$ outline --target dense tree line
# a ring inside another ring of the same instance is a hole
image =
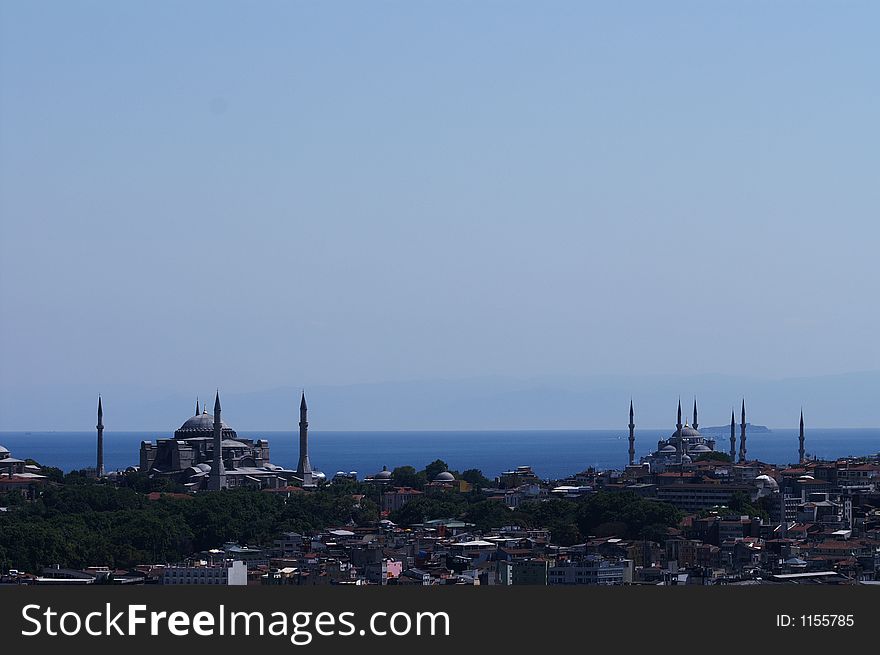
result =
[[[468,469],[462,472],[451,470],[443,460],[437,459],[427,465],[422,471],[417,471],[413,466],[401,466],[391,470],[391,479],[394,486],[409,487],[419,490],[423,490],[427,484],[433,480],[441,472],[448,471],[454,475],[457,479],[461,479],[469,483],[477,489],[492,486],[492,481],[486,478],[479,469]]]
[[[331,485],[317,493],[297,493],[286,499],[276,494],[245,490],[227,490],[220,493],[197,494],[184,497],[164,496],[152,501],[145,495],[129,488],[93,483],[67,484],[47,487],[38,499],[32,502],[22,502],[18,494],[7,494],[0,498],[0,505],[10,507],[0,515],[0,567],[40,572],[43,567],[57,565],[75,568],[96,565],[127,568],[137,564],[175,562],[199,551],[219,546],[228,541],[256,545],[269,545],[281,531],[311,531],[342,524],[374,524],[378,518],[378,506],[368,498],[357,501],[354,496],[360,485]]]
[[[515,524],[526,528],[549,528],[553,544],[570,545],[581,542],[590,536],[617,536],[633,539],[661,540],[669,528],[677,525],[681,517],[680,512],[668,504],[642,498],[630,492],[601,492],[578,499],[557,499],[525,501],[514,510],[497,500],[490,500],[479,494],[461,494],[449,491],[428,493],[408,503],[390,515],[391,520],[402,525],[409,525],[442,518],[458,518],[475,524],[477,530],[487,530]]]
[[[126,569],[138,564],[177,562],[197,552],[232,542],[254,545],[269,545],[283,531],[311,532],[338,525],[375,525],[379,518],[378,505],[383,488],[351,480],[338,480],[313,492],[296,492],[286,496],[249,490],[225,490],[219,493],[181,494],[168,493],[150,501],[147,491],[179,491],[177,485],[136,473],[127,474],[118,486],[100,482],[80,471],[61,476],[52,474],[64,483],[48,483],[35,501],[26,502],[16,493],[0,494],[0,505],[10,509],[0,514],[0,569],[14,568],[39,573],[45,567],[56,565],[73,568],[100,565]],[[474,523],[479,531],[510,525],[550,529],[552,542],[562,545],[576,544],[595,534],[661,540],[669,527],[677,525],[680,515],[672,506],[641,498],[631,493],[596,493],[580,499],[557,499],[526,501],[514,511],[481,491],[490,483],[478,469],[453,474],[472,483],[474,489],[466,494],[427,486],[427,482],[449,467],[439,459],[417,472],[413,467],[399,467],[392,472],[392,483],[424,489],[424,494],[391,514],[389,518],[400,525],[409,526],[433,519],[452,518]],[[737,507],[746,511],[747,499],[737,499]]]

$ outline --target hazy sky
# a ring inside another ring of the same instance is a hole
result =
[[[880,369],[880,212],[880,40],[880,5],[874,2],[110,2],[5,2],[0,9],[0,386],[78,384],[97,392],[124,383],[205,391],[479,376],[721,373],[781,377]]]

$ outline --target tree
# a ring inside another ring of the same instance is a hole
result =
[[[576,523],[582,535],[598,534],[600,526],[603,534],[612,529],[624,531],[619,535],[628,538],[640,538],[646,527],[658,525],[671,528],[679,523],[680,513],[674,506],[656,501],[643,499],[631,492],[599,492],[585,498],[580,504],[577,514]]]
[[[424,472],[417,472],[413,466],[402,466],[394,469],[391,475],[392,482],[395,486],[406,487],[411,487],[417,489],[421,489],[425,487],[426,477]]]
[[[449,470],[448,465],[443,460],[437,459],[426,466],[424,470],[424,474],[428,482],[433,481],[436,476],[445,471]]]
[[[468,506],[464,514],[465,521],[474,523],[477,530],[488,530],[494,528],[498,528],[510,524],[513,517],[513,511],[502,502],[497,500],[484,500]]]
[[[493,484],[492,481],[486,478],[480,469],[472,468],[473,469],[468,469],[462,472],[460,478],[477,488],[489,487]]]
[[[731,513],[737,515],[743,516],[767,518],[768,514],[765,510],[752,504],[750,496],[744,492],[738,491],[732,495],[731,500],[728,506]]]
[[[729,454],[719,451],[712,451],[714,452],[705,453],[698,455],[694,460],[695,462],[704,461],[732,462],[732,460]]]

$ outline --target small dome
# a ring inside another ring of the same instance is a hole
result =
[[[703,453],[712,452],[712,449],[703,444],[699,444],[690,449],[690,452],[695,453]]]
[[[210,464],[205,463],[201,463],[196,465],[196,469],[197,468],[204,472],[210,472],[211,468]]]
[[[667,454],[676,453],[677,449],[673,446],[672,445],[668,445],[661,448],[659,452]]]
[[[386,466],[383,466],[383,470],[374,475],[374,478],[382,480],[390,479],[392,476],[391,472],[388,470]]]
[[[684,464],[688,464],[692,463],[692,461],[691,457],[686,454],[684,454],[681,460],[683,465]]]
[[[0,446],[0,454],[7,454],[11,452],[5,447],[1,445]]]
[[[758,486],[767,487],[773,489],[778,489],[778,484],[775,479],[768,475],[760,475],[755,478],[755,481]]]
[[[437,475],[434,479],[435,482],[449,482],[455,480],[454,476],[448,471],[443,471]]]

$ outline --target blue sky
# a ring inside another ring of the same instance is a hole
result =
[[[92,394],[125,385],[245,392],[283,385],[330,385],[482,376],[724,374],[779,378],[880,370],[878,248],[880,55],[876,32],[880,11],[874,2],[368,2],[6,2],[0,9],[0,388],[35,390],[74,384]]]

